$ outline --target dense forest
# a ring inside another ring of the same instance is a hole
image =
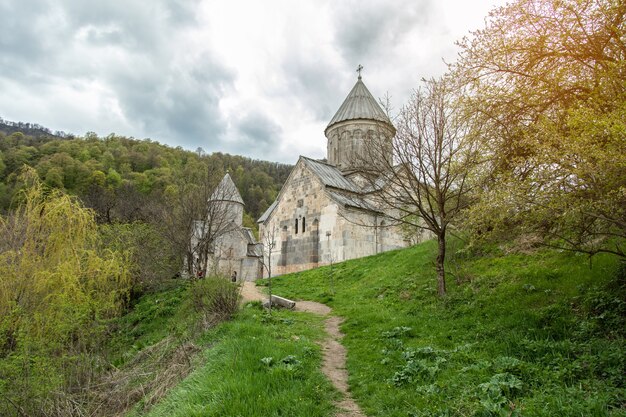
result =
[[[99,221],[105,223],[148,220],[150,201],[161,197],[168,188],[175,187],[181,178],[209,169],[218,173],[230,172],[246,204],[246,225],[256,227],[255,221],[274,200],[291,169],[290,165],[250,159],[245,157],[219,153],[207,154],[200,148],[194,152],[166,146],[150,140],[140,140],[114,135],[102,137],[89,133],[82,137],[74,137],[61,132],[55,132],[36,124],[4,121],[0,118],[0,212],[7,212],[19,187],[17,180],[20,169],[25,165],[33,167],[46,185],[78,196],[87,206],[96,210]]]

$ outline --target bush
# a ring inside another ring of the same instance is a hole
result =
[[[205,327],[208,327],[231,317],[238,310],[240,294],[239,291],[239,286],[220,276],[211,276],[193,283],[191,290],[191,295],[193,306],[199,313],[203,315]]]

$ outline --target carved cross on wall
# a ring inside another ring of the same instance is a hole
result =
[[[359,64],[356,71],[358,74],[358,79],[361,79],[361,72],[363,68],[363,66]]]

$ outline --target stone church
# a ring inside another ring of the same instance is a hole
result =
[[[194,271],[202,270],[211,274],[217,274],[230,277],[235,273],[238,281],[249,281],[254,280],[261,276],[262,258],[262,246],[257,242],[251,229],[243,226],[244,202],[230,175],[227,173],[213,192],[207,203],[208,209],[207,221],[195,221],[191,244],[195,251],[196,255]],[[210,241],[209,245],[201,245],[202,241]]]
[[[390,120],[364,84],[359,73],[358,80],[325,129],[327,141],[327,158],[322,160],[300,157],[274,202],[258,220],[261,242],[264,246],[264,263],[271,262],[272,276],[310,269],[329,264],[405,247],[410,244],[399,227],[392,224],[382,208],[376,205],[375,199],[369,197],[373,194],[372,182],[365,179],[359,167],[362,162],[376,164],[376,160],[367,161],[367,147],[382,143],[389,145],[383,151],[392,159],[391,141],[396,131]],[[263,270],[263,276],[267,276],[267,270]]]

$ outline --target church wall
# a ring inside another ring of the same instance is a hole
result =
[[[339,217],[338,228],[340,233],[338,241],[343,247],[343,260],[353,259],[371,255],[377,253],[377,229],[374,227],[376,218],[373,214],[361,211],[349,209],[344,209]]]
[[[256,280],[259,275],[259,269],[260,267],[259,258],[247,257],[241,260],[238,272],[238,281],[252,281]]]
[[[317,267],[319,263],[320,222],[322,221],[322,208],[327,206],[330,202],[324,191],[322,184],[306,168],[303,164],[298,163],[281,193],[281,200],[265,225],[261,225],[261,242],[266,246],[268,242],[266,236],[274,231],[275,248],[272,252],[272,275],[277,275],[309,269]],[[302,232],[303,218],[306,231]],[[298,231],[296,234],[296,219],[298,224]],[[267,276],[265,269],[263,275]]]
[[[263,237],[275,230],[275,245],[271,259],[273,276],[306,270],[329,264],[376,254],[384,251],[406,247],[407,243],[398,227],[390,227],[388,222],[384,224],[384,218],[362,210],[341,208],[325,192],[322,184],[301,164],[297,164],[282,193],[281,200],[265,225],[261,225],[261,240],[264,245],[268,242]],[[302,233],[302,218],[306,218],[306,231]],[[298,218],[298,234],[295,233],[295,222]],[[267,271],[263,270],[263,277],[267,277]]]
[[[237,278],[239,282],[244,281],[255,281],[260,275],[260,268],[261,266],[259,258],[253,257],[247,257],[236,259],[229,259],[212,257],[208,267],[207,274],[215,274],[230,278],[235,270],[237,273]]]
[[[215,201],[207,203],[211,205],[208,209],[208,214],[210,218],[212,215],[216,216],[216,220],[213,224],[217,227],[222,228],[228,223],[233,223],[237,227],[241,227],[243,223],[244,205],[239,203],[230,201]]]
[[[247,253],[247,241],[240,230],[234,230],[223,235],[216,239],[215,251],[215,255],[220,258],[229,259],[238,259],[246,257]]]
[[[249,281],[257,279],[259,276],[260,263],[258,258],[247,256],[247,252],[248,242],[239,229],[225,234],[217,239],[214,252],[211,258],[211,262],[208,266],[208,273],[214,273],[230,277],[235,270],[239,280],[245,280]]]

